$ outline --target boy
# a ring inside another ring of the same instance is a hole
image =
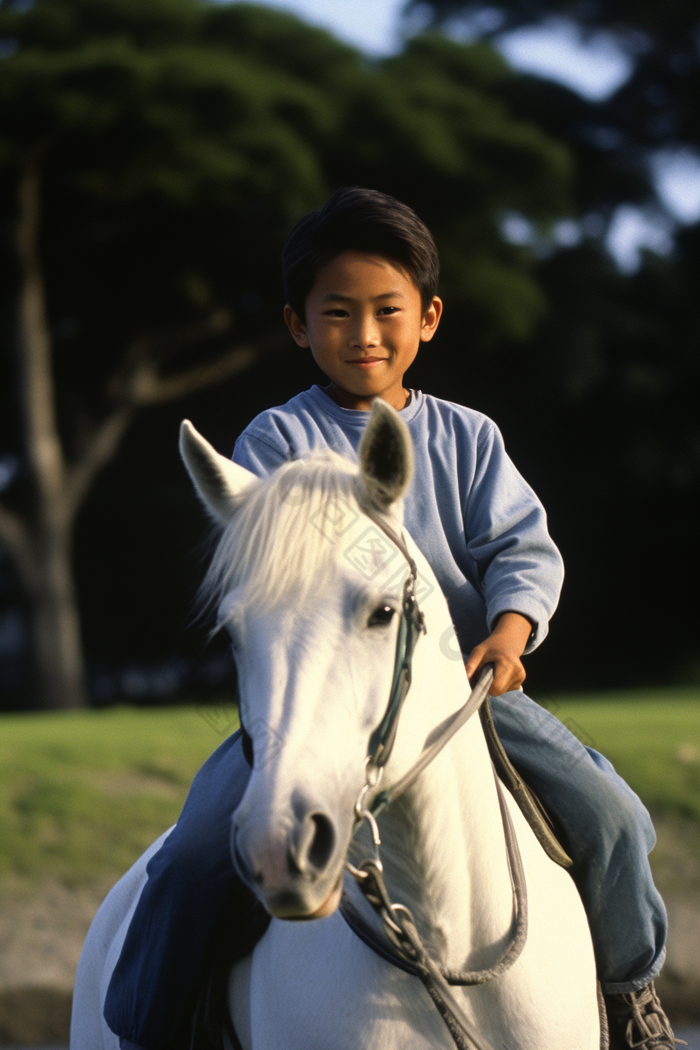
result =
[[[434,337],[443,307],[437,293],[438,259],[431,234],[410,208],[378,192],[347,187],[336,192],[321,211],[304,217],[293,230],[284,249],[285,320],[297,345],[310,349],[330,384],[312,389],[257,417],[236,442],[233,460],[262,476],[285,462],[326,446],[354,459],[373,398],[380,397],[401,412],[414,440],[416,473],[405,502],[405,526],[429,560],[447,598],[469,678],[488,662],[495,663],[493,716],[508,755],[561,822],[575,867],[571,870],[586,907],[609,1016],[613,1049],[639,1047],[673,1050],[675,1039],[652,986],[665,957],[666,917],[646,860],[655,838],[647,811],[602,756],[582,746],[559,722],[518,690],[526,675],[520,657],[543,639],[563,581],[560,555],[548,535],[543,507],[507,458],[497,427],[480,413],[403,388],[404,375],[421,345]],[[148,867],[149,875],[109,988],[104,1015],[126,1049],[140,1046],[153,1050],[190,1047],[187,1032],[213,933],[225,914],[236,917],[239,956],[249,951],[257,933],[244,918],[253,898],[235,874],[228,850],[230,817],[243,795],[248,772],[238,733],[218,749],[196,777],[177,826]]]

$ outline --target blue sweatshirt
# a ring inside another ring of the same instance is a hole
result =
[[[556,607],[563,578],[563,561],[547,530],[545,509],[507,456],[500,431],[489,418],[476,411],[413,390],[408,404],[400,413],[409,430],[414,445],[415,473],[405,498],[405,526],[431,566],[446,597],[462,652],[467,654],[491,632],[500,613],[514,610],[529,619],[534,627],[526,652],[536,647],[546,636],[549,620]],[[317,385],[286,402],[257,416],[237,439],[232,460],[259,476],[266,476],[289,459],[297,459],[326,447],[357,463],[357,449],[370,412],[341,408]]]

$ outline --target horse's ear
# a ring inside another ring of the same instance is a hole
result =
[[[230,521],[239,503],[240,493],[255,479],[255,475],[216,452],[213,448],[198,432],[187,419],[181,423],[179,444],[180,452],[188,472],[199,495],[206,508],[217,523],[225,526]]]
[[[362,483],[371,504],[384,511],[404,495],[413,474],[413,449],[409,432],[399,415],[391,406],[379,398],[374,398],[371,415],[359,446],[359,459]]]

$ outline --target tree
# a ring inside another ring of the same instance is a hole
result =
[[[672,148],[700,149],[700,120],[695,102],[700,84],[700,53],[697,46],[700,18],[697,4],[683,0],[668,5],[628,0],[501,0],[486,5],[478,0],[429,0],[419,6],[431,12],[434,25],[447,25],[456,18],[469,24],[477,37],[494,41],[511,29],[542,26],[558,18],[572,21],[584,37],[603,32],[611,36],[630,60],[631,72],[627,80],[607,98],[597,101],[568,99],[550,85],[523,85],[542,102],[542,86],[552,97],[545,105],[563,138],[575,149],[609,159],[609,168],[636,174],[636,188],[628,199],[640,200],[643,186],[648,200],[653,197],[647,164],[656,151]],[[407,4],[409,10],[419,7],[418,0]],[[598,178],[598,184],[605,188],[607,180]],[[596,187],[596,179],[588,180],[589,186]]]
[[[700,78],[699,9],[687,0],[672,4],[554,0],[500,0],[488,5],[468,0],[427,0],[437,25],[449,27],[452,19],[466,20],[480,39],[493,41],[509,30],[542,25],[556,16],[572,19],[583,35],[606,31],[630,57],[631,75],[609,98],[594,102],[565,87],[525,73],[505,81],[503,98],[513,115],[529,120],[568,146],[575,165],[571,185],[577,227],[568,245],[540,239],[536,275],[549,305],[524,347],[502,344],[492,361],[512,382],[501,390],[496,414],[505,417],[507,438],[519,464],[544,499],[568,568],[562,612],[553,625],[557,640],[533,660],[543,680],[571,687],[697,680],[697,640],[681,611],[698,581],[697,560],[693,558],[695,509],[700,493],[700,430],[691,396],[700,379],[697,353],[698,317],[694,289],[698,278],[698,226],[677,230],[673,252],[664,259],[646,252],[637,274],[620,274],[604,246],[615,211],[625,203],[661,210],[652,176],[654,158],[666,150],[700,150],[700,129],[696,102]],[[492,411],[492,396],[485,386],[481,406]]]
[[[16,324],[7,345],[16,351],[15,381],[19,407],[5,416],[19,425],[4,438],[23,463],[24,475],[0,504],[0,538],[12,556],[33,616],[38,703],[51,708],[85,704],[85,678],[71,554],[76,519],[98,474],[114,455],[136,412],[238,374],[279,343],[277,259],[286,228],[343,181],[375,185],[409,199],[445,236],[446,279],[475,315],[475,340],[488,344],[502,332],[522,337],[543,307],[528,254],[503,242],[498,225],[499,212],[516,206],[544,224],[566,206],[567,152],[531,124],[512,118],[498,93],[509,72],[487,47],[465,48],[432,35],[410,43],[402,56],[375,66],[328,35],[285,15],[243,4],[223,5],[191,0],[35,0],[34,5],[6,2],[0,6],[0,37],[6,42],[0,102],[7,118],[0,140],[0,179],[8,201],[3,219],[14,243],[14,277],[5,290],[7,312],[16,305]]]
[[[74,582],[71,569],[71,543],[76,517],[97,473],[112,456],[137,410],[238,373],[265,349],[265,334],[254,345],[234,345],[203,363],[169,372],[167,356],[228,328],[226,315],[205,283],[206,269],[190,279],[203,304],[174,294],[180,267],[202,261],[176,255],[168,267],[161,251],[150,251],[131,276],[140,283],[148,266],[159,266],[158,279],[120,291],[132,308],[116,329],[91,378],[103,382],[106,393],[81,421],[82,434],[76,435],[76,419],[63,419],[55,385],[66,373],[52,357],[51,307],[59,300],[61,311],[75,311],[81,326],[90,327],[94,350],[103,341],[95,331],[120,309],[114,296],[109,311],[86,311],[83,294],[96,291],[85,270],[95,263],[95,252],[85,248],[95,221],[128,228],[107,237],[109,248],[133,251],[147,230],[129,236],[140,210],[152,212],[148,232],[158,238],[165,223],[196,223],[205,217],[230,223],[270,192],[283,219],[319,191],[313,159],[273,111],[282,98],[291,104],[297,86],[268,76],[266,96],[246,83],[246,70],[232,64],[221,50],[196,38],[205,10],[195,2],[155,3],[144,12],[137,3],[113,2],[38,3],[30,9],[4,4],[0,33],[17,48],[3,63],[2,104],[8,118],[0,148],[5,182],[16,186],[15,228],[17,317],[16,341],[24,452],[33,492],[24,512],[7,505],[0,508],[0,536],[13,556],[32,612],[39,697],[43,706],[61,707],[84,704],[86,696]],[[182,327],[177,337],[158,328],[169,313]],[[158,286],[155,306],[143,300]],[[129,347],[119,363],[117,345]],[[48,216],[40,226],[42,201]],[[47,296],[45,268],[52,276]]]

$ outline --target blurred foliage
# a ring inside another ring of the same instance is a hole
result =
[[[540,259],[534,271],[547,302],[547,311],[525,344],[503,344],[471,375],[471,400],[502,422],[511,454],[547,506],[553,535],[563,549],[568,572],[561,607],[552,624],[552,640],[528,662],[534,676],[573,686],[697,680],[698,654],[696,620],[687,599],[700,583],[695,520],[700,493],[700,423],[694,398],[700,382],[700,317],[695,290],[700,276],[700,225],[676,228],[674,249],[666,258],[644,252],[638,272],[626,276],[615,268],[605,244],[618,208],[631,204],[668,223],[652,177],[654,160],[665,152],[700,149],[697,97],[700,86],[700,8],[688,0],[666,5],[620,0],[498,0],[487,4],[465,0],[416,0],[406,8],[432,13],[433,27],[466,26],[475,42],[494,43],[509,30],[541,27],[562,18],[573,24],[584,40],[608,33],[630,61],[630,77],[606,98],[594,101],[550,80],[521,72],[503,83],[503,97],[508,109],[566,144],[574,161],[572,224],[563,240],[530,238]],[[439,389],[449,388],[445,374]]]
[[[573,22],[586,40],[602,32],[612,36],[617,44],[632,60],[632,75],[611,97],[593,105],[594,119],[588,130],[603,143],[601,131],[607,129],[608,149],[615,154],[634,145],[665,146],[668,142],[700,144],[700,118],[696,101],[700,87],[700,49],[698,45],[700,10],[695,0],[677,0],[664,4],[649,0],[495,0],[486,4],[477,0],[408,0],[407,8],[430,12],[435,23],[444,24],[453,18],[469,26],[478,37],[493,38],[510,30],[541,25],[562,18]]]
[[[488,47],[465,48],[432,34],[410,44],[405,54],[379,65],[287,14],[250,5],[161,0],[145,5],[129,0],[37,0],[31,6],[5,3],[0,11],[0,37],[5,40],[0,99],[5,118],[0,143],[4,223],[12,223],[12,185],[18,163],[36,159],[43,175],[46,280],[57,341],[57,370],[66,369],[71,418],[87,382],[90,397],[99,393],[105,367],[126,342],[150,327],[183,323],[214,302],[231,306],[244,336],[276,318],[279,304],[279,250],[292,221],[322,201],[337,184],[376,185],[407,200],[436,225],[445,242],[445,276],[451,290],[478,315],[475,339],[490,342],[503,335],[527,332],[542,308],[541,294],[529,273],[529,258],[501,241],[497,219],[502,210],[516,208],[546,223],[566,208],[567,154],[561,146],[529,122],[515,119],[497,93],[511,74]]]
[[[164,379],[209,359],[216,362],[232,343],[278,350],[278,357],[253,376],[254,398],[239,398],[221,444],[224,448],[247,421],[249,405],[284,399],[307,382],[297,364],[290,388],[281,313],[279,258],[285,236],[295,218],[322,202],[336,185],[356,183],[378,187],[407,201],[432,225],[443,249],[445,292],[468,319],[472,347],[487,348],[503,338],[523,339],[545,308],[530,252],[502,240],[501,214],[518,209],[543,231],[568,209],[568,151],[530,121],[514,117],[502,92],[512,73],[488,46],[465,47],[433,33],[409,42],[401,55],[377,63],[286,13],[250,5],[188,0],[46,0],[0,3],[0,104],[5,118],[0,133],[2,251],[10,278],[3,286],[1,449],[17,458],[19,469],[2,502],[19,513],[32,498],[32,478],[24,468],[12,321],[20,281],[13,264],[16,185],[23,168],[38,170],[42,188],[41,258],[51,332],[59,425],[67,461],[79,461],[120,396],[125,398],[145,346]],[[164,524],[166,488],[179,514],[189,499],[163,471],[176,472],[175,443],[162,409],[127,435],[119,461],[96,483],[103,504],[87,503],[78,523],[76,550],[85,641],[90,655],[158,651],[176,633],[171,620],[143,611],[141,587],[152,567],[149,532],[163,559],[187,529]],[[173,599],[182,616],[183,592],[172,572],[163,572],[148,597],[169,612]],[[135,584],[126,616],[124,561]],[[196,398],[176,414],[194,411]]]
[[[499,0],[486,4],[477,0],[408,0],[407,11],[418,10],[437,26],[459,25],[476,40],[493,42],[511,30],[544,27],[561,22],[572,24],[583,40],[594,42],[602,36],[611,39],[630,64],[629,78],[605,98],[591,100],[548,80],[523,74],[508,83],[507,93],[517,112],[567,143],[576,159],[576,201],[582,215],[595,211],[605,220],[620,202],[657,204],[648,161],[660,152],[700,148],[700,119],[696,102],[700,88],[700,10],[694,0],[676,0],[668,4],[614,0]]]
[[[287,347],[281,320],[280,249],[291,223],[342,183],[374,186],[408,201],[434,230],[440,250],[446,312],[437,341],[422,351],[408,378],[412,385],[490,413],[504,430],[509,452],[548,508],[552,533],[563,549],[569,575],[549,643],[528,660],[532,677],[550,688],[684,679],[698,663],[694,621],[681,612],[699,584],[692,515],[700,490],[700,433],[692,394],[698,385],[699,318],[694,296],[700,268],[700,234],[688,228],[666,260],[648,254],[634,277],[620,275],[603,246],[606,230],[618,204],[654,201],[647,159],[657,147],[695,141],[697,57],[687,29],[698,20],[690,5],[571,4],[518,0],[492,4],[513,27],[565,12],[587,29],[611,28],[634,58],[634,76],[610,99],[594,104],[566,88],[510,70],[486,38],[462,45],[434,28],[408,40],[397,55],[375,61],[282,11],[206,0],[5,0],[0,3],[0,175],[3,260],[9,275],[0,292],[0,452],[17,455],[21,469],[2,498],[18,507],[28,497],[14,387],[12,318],[17,287],[12,261],[15,179],[28,157],[39,164],[43,182],[43,259],[53,341],[61,429],[69,455],[90,439],[89,421],[109,399],[109,381],[139,339],[161,340],[175,369],[218,355],[231,341]],[[312,362],[290,346],[230,383],[139,419],[78,520],[76,555],[85,645],[94,664],[164,660],[175,652],[200,652],[200,635],[181,635],[201,565],[191,554],[203,527],[176,455],[176,423],[188,414],[222,452],[257,412],[322,379]],[[217,308],[232,318],[231,326],[177,349],[179,336]],[[511,244],[501,233],[508,215],[524,216],[532,231],[531,243]],[[580,243],[562,248],[555,223],[575,219]],[[9,608],[18,602],[9,573],[0,561],[0,600]],[[434,0],[436,15],[483,8]]]

